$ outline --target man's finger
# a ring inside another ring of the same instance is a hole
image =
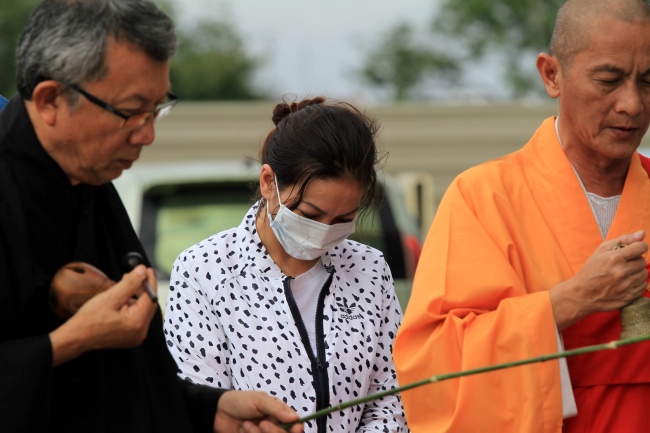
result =
[[[259,429],[264,433],[286,433],[287,431],[283,428],[271,422],[267,421],[262,421],[259,425]],[[302,432],[304,431],[301,423],[300,425],[292,426],[290,430],[291,433]],[[257,431],[252,429],[248,430],[243,429],[247,433],[252,433]]]
[[[621,254],[627,261],[638,260],[648,251],[648,245],[644,242],[635,242],[624,247],[616,248],[616,253]]]
[[[639,242],[643,240],[645,236],[645,230],[640,230],[630,234],[626,234],[619,237],[610,241],[605,242],[606,249],[619,249],[627,246],[636,242]]]
[[[288,423],[299,419],[299,415],[292,409],[280,400],[276,398],[270,397],[261,399],[258,405],[258,410],[265,415],[274,418],[283,423]]]
[[[143,283],[143,288],[144,286],[145,291],[153,302],[158,302],[157,291],[157,280],[154,272],[152,268],[146,268],[146,279]]]
[[[126,304],[129,299],[131,298],[142,289],[142,283],[147,277],[145,265],[139,265],[130,272],[124,275],[122,279],[108,290],[105,293],[113,300],[115,306],[120,306]]]

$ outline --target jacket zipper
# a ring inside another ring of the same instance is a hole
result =
[[[330,406],[329,399],[329,379],[326,367],[325,359],[324,334],[323,319],[324,301],[329,291],[335,270],[334,266],[324,266],[329,275],[327,280],[321,289],[319,294],[316,311],[316,356],[312,350],[307,330],[291,290],[290,283],[292,277],[286,277],[283,282],[289,307],[304,346],[310,360],[313,373],[313,383],[316,395],[316,410],[320,410]],[[317,431],[320,433],[326,433],[326,427],[327,417],[321,417],[316,419]]]

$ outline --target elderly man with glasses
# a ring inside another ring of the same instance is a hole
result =
[[[170,92],[169,60],[177,44],[171,20],[149,0],[44,0],[32,13],[19,42],[17,57],[18,94],[12,97],[0,114],[0,301],[4,311],[0,318],[0,419],[3,431],[51,432],[280,432],[279,422],[293,422],[298,415],[282,402],[261,392],[217,390],[177,379],[175,364],[165,345],[160,308],[142,289],[144,282],[156,287],[154,272],[142,265],[123,275],[122,259],[129,251],[145,255],[112,182],[138,159],[143,148],[154,141],[154,123],[172,109],[178,99]],[[53,276],[67,263],[85,262],[104,272],[115,284],[90,299],[66,321],[52,312],[50,289]],[[291,431],[297,433],[303,428],[297,424]]]

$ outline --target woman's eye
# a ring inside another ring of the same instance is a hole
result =
[[[314,219],[318,216],[317,215],[311,214],[305,212],[300,209],[297,210],[303,215],[301,216],[303,216],[309,219]]]

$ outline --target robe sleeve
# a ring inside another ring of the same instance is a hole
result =
[[[449,188],[442,201],[423,248],[404,321],[395,342],[394,355],[400,386],[436,375],[528,358],[557,351],[554,320],[548,291],[527,287],[525,264],[521,257],[519,229],[526,215],[518,215],[510,205],[506,194],[495,192],[479,184],[467,185],[457,179]],[[428,384],[402,393],[408,423],[412,432],[557,432],[561,431],[562,415],[560,378],[557,360]],[[475,201],[471,194],[481,195],[481,203]],[[545,248],[543,242],[527,248]]]
[[[205,433],[212,432],[219,398],[228,390],[214,388],[192,383],[177,377],[177,379],[180,383],[185,399],[187,410],[191,420],[194,432],[198,433],[205,432]]]
[[[383,300],[379,324],[377,331],[378,340],[375,348],[375,359],[369,384],[366,394],[370,395],[398,387],[394,363],[392,357],[392,350],[393,342],[402,319],[401,309],[393,288],[393,280],[387,265],[384,269],[381,281],[391,289],[382,288]],[[356,431],[360,433],[365,432],[374,432],[378,431],[396,433],[402,433],[407,431],[404,411],[400,395],[395,394],[366,403],[363,410],[362,420]]]
[[[48,422],[50,413],[51,384],[52,376],[52,354],[51,345],[48,335],[0,342],[0,403],[0,418],[4,430],[11,431],[49,431]]]
[[[31,269],[26,261],[13,259],[11,254],[18,255],[19,251],[14,251],[9,240],[11,232],[21,229],[7,223],[0,232],[0,301],[3,311],[0,322],[0,422],[3,431],[49,431],[50,405],[52,390],[52,349],[49,337],[46,333],[35,335],[24,327],[27,322],[21,321],[23,313],[20,307],[20,300],[30,295],[14,292],[15,287],[22,287],[15,274],[30,275]],[[17,213],[16,205],[4,194],[0,199],[0,213],[3,223],[11,220],[5,217],[5,213]],[[7,172],[6,167],[0,165],[4,176]]]

